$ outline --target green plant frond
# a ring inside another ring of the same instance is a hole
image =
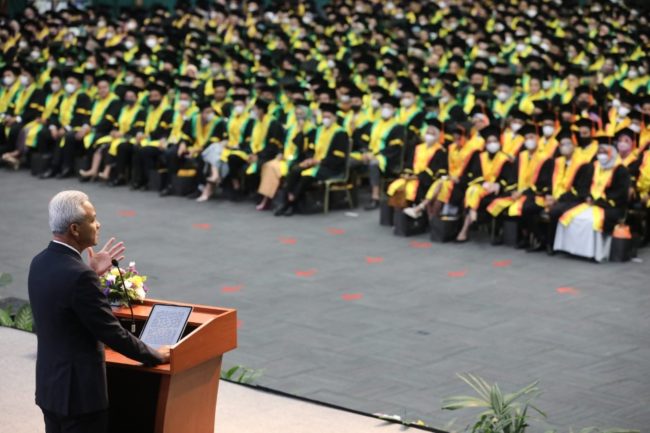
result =
[[[14,322],[14,326],[18,329],[25,331],[32,332],[33,328],[33,320],[32,311],[30,305],[26,304],[20,309],[16,315]]]
[[[505,395],[504,398],[505,404],[509,404],[523,396],[531,395],[536,396],[539,392],[538,386],[539,381],[535,381],[518,391],[517,392]]]
[[[221,376],[222,378],[230,380],[237,371],[242,366],[237,365],[232,367],[226,371],[222,372]]]
[[[0,309],[0,326],[9,327],[13,327],[14,323],[10,315],[6,310],[2,309]]]
[[[527,406],[532,409],[544,418],[547,418],[547,414],[534,405],[530,403],[527,403]]]
[[[475,408],[490,407],[489,403],[480,398],[469,396],[457,396],[444,399],[442,409],[445,410],[454,410],[466,408]]]
[[[499,387],[498,384],[495,383],[491,391],[490,396],[490,400],[492,407],[497,415],[501,415],[505,408],[503,402],[503,396]]]
[[[490,390],[490,385],[481,378],[470,373],[463,374],[456,374],[462,380],[476,392],[480,396],[487,401],[489,400]]]

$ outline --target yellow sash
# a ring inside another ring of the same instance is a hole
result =
[[[59,119],[62,126],[68,126],[71,124],[74,113],[74,108],[76,104],[79,93],[80,95],[80,90],[78,90],[71,95],[65,95],[61,103],[59,111]]]
[[[33,93],[36,89],[36,83],[32,83],[26,88],[21,91],[16,101],[14,113],[17,115],[22,115],[26,104]]]

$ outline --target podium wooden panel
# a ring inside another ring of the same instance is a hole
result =
[[[132,305],[138,335],[150,313],[153,304],[188,305],[193,307],[183,338],[170,349],[170,363],[148,368],[106,347],[106,361],[110,411],[110,433],[213,433],[222,356],[226,352],[237,347],[236,310],[230,309],[148,299],[142,304]],[[113,310],[116,317],[125,323],[128,330],[131,318],[129,308],[118,308]]]

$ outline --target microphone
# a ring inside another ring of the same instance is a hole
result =
[[[137,329],[135,324],[133,311],[129,296],[125,284],[122,272],[119,266],[119,262],[113,258],[111,262],[114,267],[118,269],[122,284],[122,288],[124,292],[126,298],[127,304],[130,310],[131,320],[131,325],[130,330],[133,335]]]

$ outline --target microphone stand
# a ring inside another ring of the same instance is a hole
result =
[[[127,302],[127,304],[130,310],[131,319],[131,323],[130,332],[135,335],[136,328],[133,311],[130,299],[125,284],[123,275],[117,260],[113,259],[112,261],[112,265],[117,268],[120,276],[122,288]]]

